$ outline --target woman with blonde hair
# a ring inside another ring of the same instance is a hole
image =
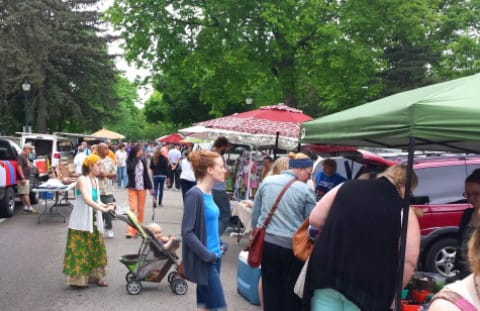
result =
[[[313,165],[313,161],[306,155],[302,153],[290,153],[288,157],[289,169],[285,170],[280,174],[266,177],[260,186],[255,197],[252,215],[252,227],[262,227],[274,203],[283,190],[284,193],[266,229],[264,244],[261,274],[262,274],[264,311],[281,310],[301,310],[301,301],[293,292],[295,282],[301,270],[303,263],[294,256],[292,248],[292,236],[300,225],[310,214],[316,203],[313,190],[306,183],[311,177]]]
[[[114,209],[114,203],[105,204],[101,203],[99,190],[97,176],[101,171],[101,160],[99,156],[92,154],[84,159],[82,166],[82,175],[78,178],[76,186],[76,198],[74,207],[70,216],[68,231],[63,273],[67,275],[67,284],[73,287],[86,287],[90,284],[94,284],[100,286],[107,286],[107,284],[103,279],[106,273],[105,269],[107,262],[106,249],[102,235],[103,229],[103,225],[102,212],[108,212]]]
[[[289,167],[289,160],[290,160],[288,156],[283,156],[278,158],[273,162],[273,163],[271,168],[267,174],[266,177],[274,175],[278,175],[282,173],[283,171],[288,169]]]
[[[319,232],[311,254],[306,277],[304,297],[305,306],[314,310],[362,310],[379,311],[388,310],[393,302],[395,294],[396,275],[398,268],[399,245],[401,229],[402,209],[405,193],[407,169],[405,165],[396,165],[389,168],[376,179],[370,180],[352,180],[344,182],[326,193],[318,203],[309,218],[311,228],[310,233]],[[408,221],[405,260],[403,275],[403,286],[407,284],[415,269],[419,253],[420,241],[420,230],[414,210],[410,208]],[[411,187],[413,191],[417,184],[417,177],[413,172]]]

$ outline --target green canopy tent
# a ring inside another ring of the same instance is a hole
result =
[[[414,136],[416,143],[416,149],[462,151],[480,153],[480,74],[471,76],[416,89],[397,94],[362,105],[307,122],[301,124],[301,143],[338,144],[360,146],[380,146],[394,148],[408,148],[410,138]]]
[[[413,167],[413,156],[415,149],[455,151],[480,153],[480,74],[474,75],[404,92],[310,121],[301,124],[300,142],[314,144],[331,144],[396,148],[409,149],[406,192],[403,209],[403,219],[402,228],[406,228],[408,221],[408,214],[410,191],[410,184]],[[401,293],[405,250],[406,230],[402,230],[399,266],[397,278],[397,298]],[[396,309],[400,311],[400,299],[396,300]]]

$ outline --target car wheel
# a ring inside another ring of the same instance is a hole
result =
[[[14,211],[15,207],[15,198],[13,188],[10,187],[5,189],[5,196],[0,201],[0,218],[8,218],[12,216],[13,216]]]
[[[434,243],[428,248],[428,252],[425,258],[425,265],[426,271],[431,272],[438,273],[445,277],[452,277],[456,275],[455,268],[455,261],[457,240],[453,238],[444,238]]]

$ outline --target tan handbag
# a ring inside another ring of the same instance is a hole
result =
[[[313,247],[313,241],[309,238],[308,233],[308,229],[309,223],[308,216],[294,234],[292,238],[292,244],[294,255],[301,261],[305,262],[310,255],[312,251]]]

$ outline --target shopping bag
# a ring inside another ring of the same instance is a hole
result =
[[[265,228],[262,227],[260,228],[257,227],[252,233],[250,241],[248,246],[246,250],[249,252],[248,255],[247,262],[251,267],[256,268],[260,266],[262,261],[264,241],[265,232]]]
[[[306,218],[303,223],[302,223],[294,234],[292,238],[292,246],[294,254],[301,261],[305,262],[310,255],[312,251],[313,247],[313,241],[309,238],[308,234],[308,230],[309,224],[308,218]]]
[[[298,297],[303,298],[305,281],[310,257],[308,257],[305,262],[295,284],[294,288],[294,292]]]

